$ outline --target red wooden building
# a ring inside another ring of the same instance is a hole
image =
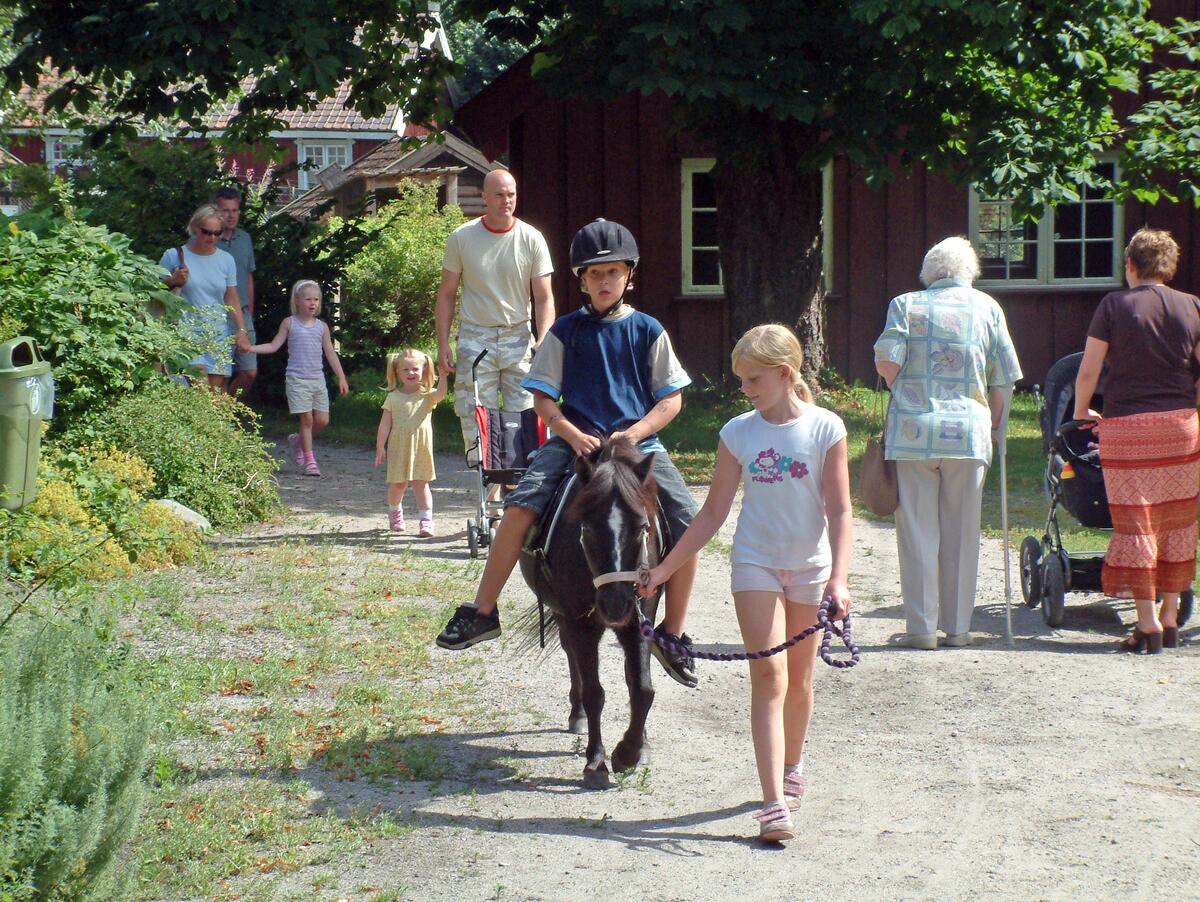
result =
[[[1184,253],[1174,287],[1200,293],[1200,214],[1183,205],[1120,204],[1095,196],[1048,211],[1037,224],[1012,223],[1006,202],[988,199],[920,170],[875,191],[841,159],[826,171],[824,219],[830,362],[849,379],[874,380],[872,349],[891,297],[920,287],[917,274],[926,249],[947,235],[968,235],[979,250],[985,272],[977,284],[1002,303],[1029,383],[1040,382],[1053,360],[1082,348],[1091,313],[1103,294],[1123,284],[1123,243],[1142,224],[1172,230]],[[571,310],[582,298],[567,269],[567,246],[576,229],[598,216],[620,221],[635,231],[643,257],[634,302],[665,323],[692,375],[724,376],[733,342],[718,263],[710,149],[694,138],[673,134],[671,102],[663,96],[626,95],[604,104],[552,98],[531,79],[529,55],[456,111],[455,122],[489,159],[505,158],[518,181],[518,214],[545,233],[556,265],[554,287],[560,310]],[[1157,2],[1155,12],[1166,17],[1200,15],[1200,1]]]

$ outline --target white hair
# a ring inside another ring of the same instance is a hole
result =
[[[928,250],[924,258],[920,273],[920,282],[927,287],[937,281],[948,278],[973,283],[980,275],[980,265],[975,251],[967,239],[960,237],[949,237],[941,241]]]

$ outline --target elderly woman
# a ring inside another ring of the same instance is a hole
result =
[[[886,458],[895,461],[900,501],[895,517],[907,632],[900,644],[922,649],[936,649],[939,629],[946,634],[941,644],[956,647],[968,645],[976,591],[982,490],[991,454],[991,439],[1000,426],[1014,384],[1022,375],[1001,308],[992,297],[971,287],[980,272],[977,256],[967,240],[952,236],[929,249],[919,277],[927,289],[898,296],[890,304],[885,328],[874,346],[876,369],[892,390],[885,431]]]
[[[223,388],[233,368],[228,338],[234,333],[237,351],[245,352],[250,347],[237,288],[237,276],[234,257],[216,246],[225,226],[222,215],[214,205],[203,205],[194,212],[189,223],[190,240],[184,246],[169,248],[163,254],[159,264],[171,274],[161,278],[168,287],[181,289],[182,297],[193,306],[184,316],[184,321],[198,339],[210,348],[189,363],[199,369],[211,387]]]
[[[1178,644],[1178,595],[1191,585],[1195,567],[1197,533],[1196,508],[1200,476],[1200,432],[1197,421],[1197,381],[1200,377],[1200,299],[1164,286],[1175,274],[1180,249],[1168,232],[1141,228],[1126,247],[1126,279],[1130,288],[1109,293],[1101,301],[1092,319],[1075,387],[1075,419],[1096,421],[1113,531],[1101,574],[1105,594],[1135,599],[1137,626],[1119,647],[1126,651],[1155,653]],[[1105,359],[1110,367],[1105,385],[1103,417],[1089,408]],[[1157,593],[1162,593],[1162,612],[1154,610]]]

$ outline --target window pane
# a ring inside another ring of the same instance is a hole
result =
[[[1088,242],[1085,246],[1085,275],[1090,278],[1111,278],[1113,274],[1113,268],[1114,248],[1112,242]]]
[[[712,209],[716,207],[715,188],[710,172],[692,172],[692,202],[693,208],[708,208]]]
[[[721,282],[720,278],[719,255],[717,251],[692,251],[692,283],[696,286],[719,286]]]
[[[1081,204],[1065,204],[1055,208],[1053,213],[1054,219],[1054,230],[1056,239],[1077,239],[1083,237],[1082,214],[1083,208]]]
[[[1037,277],[1037,248],[1036,241],[1019,241],[984,249],[980,259],[983,278],[990,279],[1032,279]]]
[[[1108,238],[1113,237],[1114,206],[1111,201],[1088,203],[1086,207],[1086,238]]]
[[[718,246],[717,229],[717,214],[713,212],[699,212],[693,214],[692,223],[692,247],[706,247],[710,248]]]
[[[1070,279],[1082,277],[1082,245],[1075,242],[1055,243],[1054,252],[1054,279]]]

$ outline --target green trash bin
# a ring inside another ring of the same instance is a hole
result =
[[[0,344],[0,509],[17,510],[32,502],[37,494],[37,474],[43,421],[50,418],[53,412],[54,386],[50,364],[41,358],[33,338],[19,337]]]

